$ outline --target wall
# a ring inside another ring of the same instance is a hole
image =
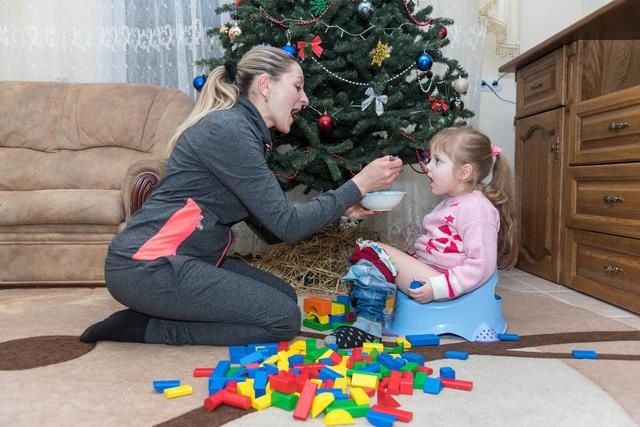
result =
[[[521,0],[520,11],[520,37],[521,53],[537,45],[610,1],[611,0]],[[503,153],[513,167],[515,140],[515,129],[514,125],[515,105],[501,100],[489,92],[482,92],[480,102],[479,128],[487,134],[495,144],[503,148]],[[482,78],[499,76],[498,68],[511,59],[498,57],[495,52],[495,37],[492,33],[486,37],[483,55]],[[515,102],[515,83],[514,74],[509,74],[502,78],[503,88],[499,95],[503,98]]]

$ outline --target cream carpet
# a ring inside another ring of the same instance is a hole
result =
[[[121,308],[104,289],[0,289],[0,426],[118,426],[182,425],[273,426],[303,425],[300,421],[294,421],[290,413],[277,408],[256,412],[247,412],[226,408],[209,413],[201,408],[207,389],[207,379],[190,377],[194,367],[213,366],[217,360],[228,358],[227,348],[196,346],[179,347],[101,342],[96,347],[79,343],[77,336],[90,324]],[[428,395],[416,390],[413,396],[397,396],[402,408],[415,412],[411,425],[438,426],[530,426],[534,425],[563,426],[640,426],[640,332],[624,324],[560,302],[546,296],[499,288],[510,332],[521,334],[522,344],[503,343],[499,346],[461,342],[453,337],[444,337],[440,349],[430,348],[427,358],[430,367],[452,366],[459,378],[474,381],[474,389],[469,392],[445,389],[438,395]],[[169,400],[152,391],[152,380],[178,378],[195,388],[192,396]],[[597,350],[601,358],[597,360],[576,360],[569,357],[572,348]],[[470,352],[469,360],[442,359],[442,351],[450,347]],[[308,420],[305,425],[324,426],[323,420]],[[355,425],[369,425],[365,418],[358,418]]]

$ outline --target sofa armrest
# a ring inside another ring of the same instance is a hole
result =
[[[125,209],[125,220],[128,220],[135,212],[141,208],[143,204],[156,186],[163,175],[166,165],[166,160],[142,160],[134,163],[130,166],[126,174],[122,187],[123,204]]]

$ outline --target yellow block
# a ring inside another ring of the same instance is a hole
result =
[[[335,396],[332,393],[324,392],[315,396],[312,403],[311,416],[314,418],[318,416],[321,413],[335,400]]]
[[[280,358],[277,363],[276,365],[279,371],[288,371],[290,367],[288,359],[284,359]]]
[[[320,360],[325,358],[329,358],[334,352],[333,350],[329,349],[328,350],[316,359],[316,360]]]
[[[359,387],[376,388],[378,384],[378,379],[376,376],[372,375],[358,373],[354,373],[351,378],[351,387]]]
[[[190,395],[193,393],[192,387],[189,385],[180,385],[180,386],[168,388],[164,389],[163,394],[165,397],[170,399]]]
[[[354,424],[354,420],[350,413],[343,409],[337,409],[329,412],[325,417],[325,425],[328,426]]]
[[[347,393],[348,382],[348,378],[346,377],[342,377],[344,378],[338,378],[334,380],[334,388],[336,388],[340,389],[343,393]]]
[[[362,349],[366,352],[371,352],[371,350],[376,349],[379,353],[384,351],[384,345],[381,343],[363,343]]]
[[[254,379],[250,378],[248,378],[244,381],[240,382],[237,383],[237,390],[238,394],[249,397],[253,400],[255,398]]]
[[[309,381],[317,384],[319,389],[322,385],[323,381],[321,379],[313,378],[311,379],[309,379]]]
[[[278,355],[276,354],[277,355],[273,355],[266,359],[263,363],[274,364],[280,359]]]
[[[411,349],[412,347],[411,343],[405,338],[403,337],[399,337],[395,339],[395,343],[403,345],[403,349],[406,350]]]
[[[329,322],[329,315],[318,315],[314,313],[311,312],[306,314],[306,319],[319,321],[318,322],[321,324],[328,324]]]
[[[367,405],[371,402],[369,397],[363,389],[359,387],[352,387],[350,390],[350,394],[351,398],[355,401],[357,405]]]
[[[345,313],[345,305],[340,303],[332,302],[331,311],[331,315],[341,315]]]
[[[306,352],[306,345],[305,341],[299,340],[295,340],[289,347],[289,351],[294,351],[298,353],[302,353]]]
[[[258,398],[252,399],[252,404],[251,406],[255,409],[259,411],[267,408],[271,406],[272,402],[271,393],[266,393],[266,394]]]

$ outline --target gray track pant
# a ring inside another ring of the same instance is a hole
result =
[[[269,273],[251,266],[242,260],[228,258],[218,267],[201,259],[177,255],[148,262],[107,263],[105,275],[108,289],[115,299],[130,308],[153,317],[146,328],[145,341],[149,343],[212,345],[239,345],[290,340],[299,332],[301,317],[295,292],[289,284]]]

